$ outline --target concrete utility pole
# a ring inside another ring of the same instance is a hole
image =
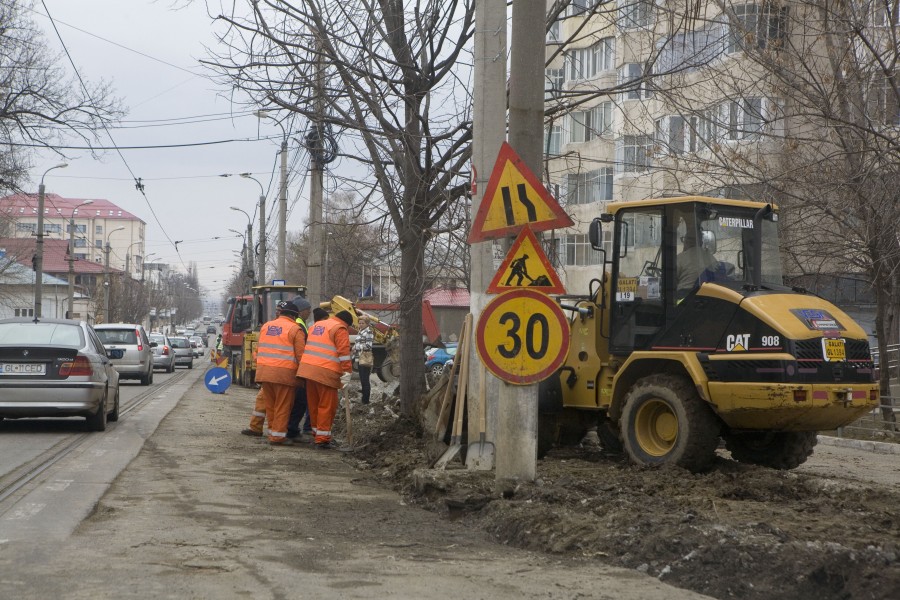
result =
[[[470,222],[474,221],[501,145],[506,136],[506,55],[507,51],[506,0],[485,0],[476,3],[476,25],[474,37],[474,49],[473,164],[473,187]],[[473,314],[473,323],[477,323],[480,315],[490,298],[486,291],[496,270],[493,263],[493,243],[489,241],[471,245],[471,289],[470,309]],[[481,368],[470,370],[468,390],[478,390],[479,377],[486,373],[486,398],[482,399],[476,394],[469,394],[468,423],[468,440],[477,439],[479,418],[483,403],[489,398],[497,398],[500,382]],[[495,441],[497,433],[497,402],[488,402],[487,440]],[[471,364],[478,365],[480,361],[473,345],[470,351],[474,354]]]
[[[74,282],[75,278],[74,265],[75,260],[74,253],[74,248],[75,214],[79,207],[91,204],[94,200],[87,200],[73,208],[69,223],[69,246],[68,269],[68,306],[66,318],[72,318],[74,312],[73,308],[74,298]]]
[[[310,150],[310,205],[308,222],[309,226],[309,239],[307,253],[307,291],[308,297],[313,306],[317,306],[322,300],[323,216],[323,181],[324,165],[322,160],[323,128],[322,124],[324,108],[322,95],[323,91],[323,70],[320,56],[317,60],[316,96],[315,102],[316,118],[314,125],[316,132],[316,147]]]
[[[538,176],[541,172],[544,103],[544,89],[546,0],[518,0],[512,5],[509,111],[509,143],[530,170]],[[518,386],[501,383],[498,404],[498,425],[496,479],[534,480],[536,474],[538,385]]]
[[[105,254],[105,263],[104,286],[105,290],[104,295],[104,310],[103,323],[109,323],[109,307],[111,287],[110,256],[111,247],[109,239],[111,235],[117,231],[124,230],[124,225],[108,232],[106,237]]]
[[[288,145],[287,136],[285,132],[281,147],[281,178],[279,198],[278,260],[277,279],[284,279],[286,271],[286,230],[287,208],[287,161]]]
[[[34,318],[42,318],[42,290],[43,268],[43,230],[45,189],[44,182],[45,177],[51,170],[68,167],[67,163],[61,163],[46,170],[43,174],[39,185],[36,248],[35,247],[34,264],[35,277],[34,292]]]

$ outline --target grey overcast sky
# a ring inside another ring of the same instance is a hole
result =
[[[235,176],[222,179],[219,174],[251,172],[267,191],[268,251],[273,255],[277,237],[273,216],[279,176],[277,155],[283,130],[269,119],[262,120],[219,90],[198,61],[208,55],[204,47],[215,46],[212,23],[203,0],[44,0],[35,2],[33,20],[44,31],[49,49],[63,51],[63,42],[82,77],[93,82],[109,80],[128,113],[120,127],[110,129],[113,140],[101,134],[103,146],[171,146],[233,140],[245,141],[174,148],[142,149],[103,152],[99,161],[85,151],[66,150],[68,168],[51,171],[45,179],[46,192],[72,198],[106,198],[147,222],[147,256],[182,270],[192,261],[197,262],[201,287],[212,297],[221,296],[240,259],[231,252],[241,250],[242,238],[229,230],[246,231],[248,217],[228,208],[236,205],[254,218],[254,244],[258,241],[257,203],[261,187],[252,180]],[[305,226],[308,210],[305,158],[293,156],[297,143],[292,143],[290,184],[288,194],[288,232],[299,231]],[[50,152],[40,154],[31,172],[34,190],[46,169],[62,161]],[[134,176],[143,180],[146,198],[135,189]],[[43,9],[45,4],[54,20],[62,43]],[[71,73],[73,68],[63,56],[65,68]],[[72,140],[74,146],[82,146],[81,140]],[[176,251],[172,242],[182,240]]]

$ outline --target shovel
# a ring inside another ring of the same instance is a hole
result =
[[[345,406],[347,446],[338,448],[340,452],[353,452],[353,435],[350,402],[350,396],[347,388],[350,386],[346,386],[342,391],[342,400]]]
[[[479,440],[469,445],[466,458],[466,467],[471,470],[493,470],[494,462],[495,448],[493,442],[486,442],[486,417],[487,409],[486,386],[486,370],[482,362],[481,364],[479,386],[479,394],[481,406],[481,412],[479,424]]]
[[[450,446],[436,462],[433,468],[443,470],[454,459],[458,456],[461,450],[461,438],[468,374],[469,360],[468,341],[471,325],[471,314],[467,314],[463,329],[464,337],[458,345],[457,357],[462,353],[460,360],[460,373],[458,382],[456,398],[455,415],[451,436]]]

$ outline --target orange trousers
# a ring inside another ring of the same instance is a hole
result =
[[[256,396],[254,408],[251,414],[249,429],[259,433],[263,433],[266,416],[266,409],[265,398],[261,387]]]
[[[306,380],[307,399],[310,423],[314,433],[316,444],[326,443],[332,440],[332,427],[338,404],[338,390],[312,380]]]
[[[261,382],[261,394],[264,398],[266,419],[268,420],[269,427],[268,440],[273,443],[283,443],[287,433],[287,426],[294,399],[294,386],[265,382]]]

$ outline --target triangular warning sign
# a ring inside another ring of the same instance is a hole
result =
[[[522,226],[528,225],[536,232],[571,226],[574,223],[506,141],[502,145],[477,213],[468,239],[469,243],[504,237],[516,234]]]
[[[551,265],[540,243],[529,226],[527,226],[523,228],[487,289],[487,293],[500,293],[511,290],[526,287],[547,294],[564,294],[565,290],[556,271]]]

